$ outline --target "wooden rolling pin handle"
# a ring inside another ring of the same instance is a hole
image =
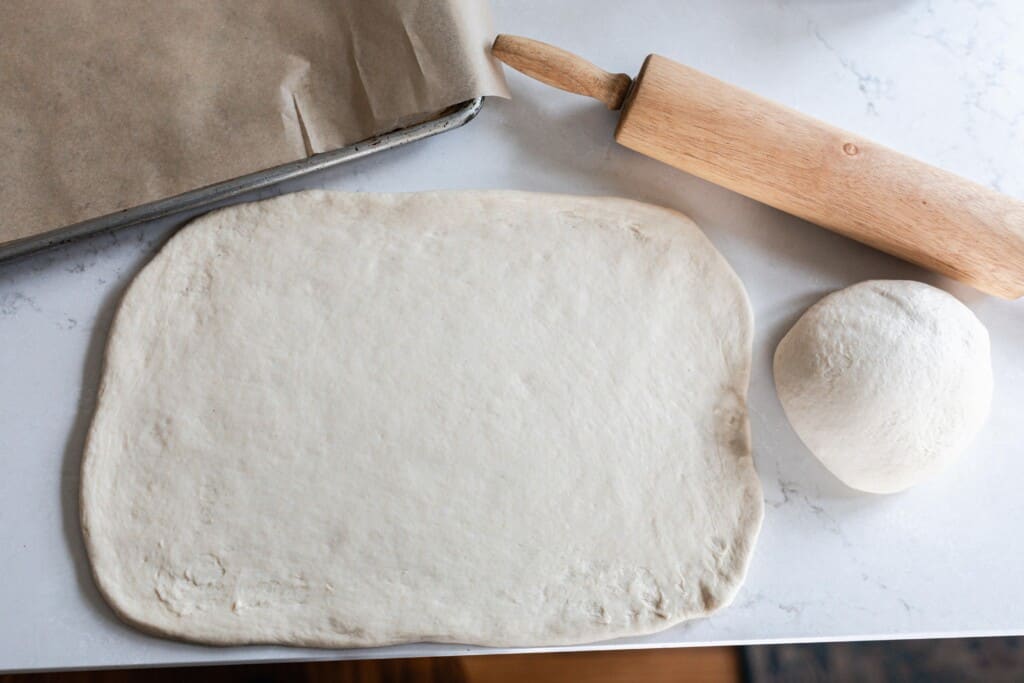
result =
[[[611,110],[618,110],[622,105],[632,81],[628,75],[610,73],[571,53],[543,42],[512,35],[502,34],[497,36],[492,48],[493,55],[509,66],[539,81],[562,90],[594,98],[602,102]]]

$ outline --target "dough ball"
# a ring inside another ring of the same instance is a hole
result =
[[[922,283],[910,281],[866,281],[831,294],[810,308],[779,343],[774,360],[774,374],[778,394],[790,423],[808,448],[829,470],[850,487],[872,493],[892,493],[906,489],[949,465],[980,429],[990,409],[992,390],[990,344],[987,330],[968,308],[948,293]]]

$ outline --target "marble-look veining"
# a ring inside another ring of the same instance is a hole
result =
[[[462,130],[251,196],[257,198],[306,187],[385,191],[485,187],[628,196],[690,213],[729,259],[749,289],[757,322],[750,404],[756,463],[764,484],[766,519],[746,583],[731,607],[711,617],[652,636],[593,647],[654,647],[682,644],[783,641],[1024,632],[1021,576],[1024,456],[1024,303],[997,301],[619,148],[612,140],[615,117],[596,103],[557,92],[512,73],[513,101],[489,101],[478,119]],[[658,52],[1018,197],[1024,197],[1024,6],[1017,0],[640,0],[636,2],[504,0],[494,3],[498,29],[558,43],[616,71],[635,72],[647,52]],[[100,372],[102,349],[116,302],[132,277],[183,220],[174,218],[97,237],[0,267],[0,670],[193,662],[366,656],[366,651],[329,652],[260,647],[212,649],[155,639],[123,626],[102,602],[87,571],[77,517],[78,465]],[[879,497],[848,491],[808,454],[784,419],[769,372],[775,344],[803,310],[826,292],[867,278],[920,278],[952,291],[976,312],[992,333],[997,395],[990,423],[967,455],[947,473],[900,496]],[[372,653],[376,656],[473,651],[467,647],[412,645]]]

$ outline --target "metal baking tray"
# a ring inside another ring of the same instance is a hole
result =
[[[203,187],[174,196],[148,203],[0,245],[0,261],[11,259],[87,236],[113,230],[167,216],[179,212],[204,207],[240,194],[337,166],[382,151],[394,148],[463,126],[474,118],[482,108],[483,96],[449,107],[430,120],[300,160]]]

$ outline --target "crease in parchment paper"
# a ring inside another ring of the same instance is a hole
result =
[[[346,55],[346,60],[349,66],[352,77],[350,81],[351,85],[348,93],[351,112],[350,124],[361,129],[377,128],[379,124],[379,118],[376,111],[372,95],[368,87],[368,79],[363,70],[362,61],[357,57],[356,48],[359,39],[353,28],[346,23],[344,28],[348,33],[348,40],[347,45],[349,49]]]
[[[302,115],[301,108],[299,104],[297,96],[293,93],[292,98],[294,106],[296,117],[303,143],[304,150],[307,157],[314,154],[309,132],[304,122]]]
[[[33,235],[330,150],[422,120],[450,106],[481,95],[508,96],[500,68],[488,52],[493,35],[488,4],[482,0],[294,0],[157,1],[67,0],[61,3],[5,0],[0,10],[0,244]]]
[[[299,92],[305,90],[311,66],[308,60],[291,54],[288,58],[289,67],[280,86],[281,95],[283,102],[281,108],[282,119],[286,124],[286,132],[295,142],[297,148],[295,153],[297,158],[314,155],[311,132],[302,114],[302,107],[300,103]]]

